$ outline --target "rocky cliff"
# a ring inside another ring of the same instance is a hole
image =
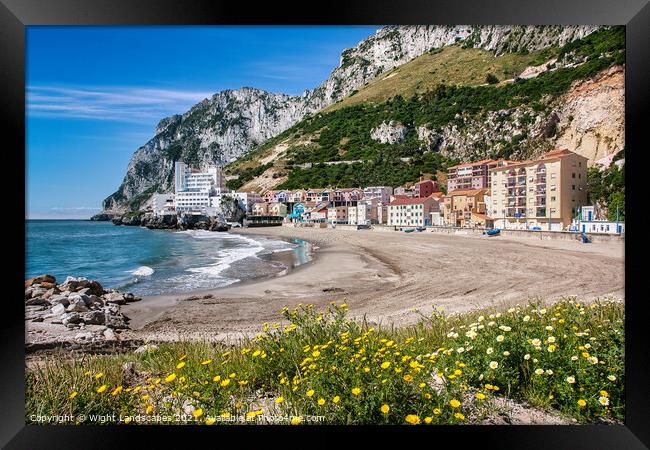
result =
[[[491,50],[497,54],[533,51],[553,45],[562,45],[592,33],[598,27],[590,26],[402,26],[383,28],[354,47],[342,52],[339,64],[322,84],[313,90],[307,90],[300,96],[271,93],[252,88],[222,91],[194,106],[186,113],[162,119],[156,128],[154,137],[136,151],[129,163],[126,176],[117,191],[103,201],[103,210],[115,213],[138,209],[155,192],[169,192],[173,187],[173,162],[180,159],[190,164],[228,163],[247,153],[250,149],[287,129],[306,116],[332,104],[343,98],[381,73],[405,63],[433,49],[456,43],[469,47]]]

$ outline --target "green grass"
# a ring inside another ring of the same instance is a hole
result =
[[[478,422],[490,412],[493,397],[502,396],[526,400],[532,404],[588,423],[600,418],[624,420],[624,304],[609,299],[584,305],[568,298],[546,307],[533,303],[497,312],[482,311],[450,316],[437,308],[431,316],[424,316],[416,326],[399,329],[376,327],[346,317],[347,306],[333,304],[322,312],[309,305],[283,310],[284,324],[267,324],[257,337],[232,346],[199,342],[168,343],[142,355],[92,356],[80,361],[55,359],[42,369],[27,373],[27,422],[32,414],[85,416],[115,413],[117,423],[132,415],[173,417],[187,409],[190,421],[210,424],[227,416],[241,420],[263,420],[266,414],[282,415],[288,421],[306,423],[307,416],[322,416],[327,424],[393,424],[416,423],[449,424]],[[124,375],[121,364],[134,361],[138,376]],[[173,421],[186,422],[179,415]]]
[[[518,53],[509,53],[496,57],[493,52],[472,48],[463,48],[459,45],[451,45],[434,52],[428,52],[378,77],[360,89],[354,94],[322,111],[327,112],[362,103],[378,104],[384,102],[397,95],[407,98],[427,92],[440,84],[450,84],[464,86],[473,86],[485,84],[487,75],[491,74],[500,80],[513,79],[527,67],[539,62],[540,56],[546,57],[540,64],[554,56],[560,50],[530,53],[525,55]]]

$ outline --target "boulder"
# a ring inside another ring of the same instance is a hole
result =
[[[88,306],[92,303],[90,298],[88,295],[76,293],[71,293],[68,297],[68,301],[71,303],[78,302],[80,301],[87,306]]]
[[[114,331],[109,328],[107,328],[107,329],[103,331],[104,338],[109,341],[112,341],[117,340],[117,337]]]
[[[44,282],[47,283],[52,283],[52,284],[56,283],[56,279],[53,275],[45,274],[26,280],[25,282],[25,286],[26,288],[33,285],[34,284],[39,284]]]
[[[84,300],[81,296],[71,296],[69,299],[69,305],[66,310],[69,312],[85,312],[89,310],[89,309]]]
[[[81,291],[83,289],[87,289],[83,293],[87,295],[101,295],[105,292],[101,284],[96,281],[87,279],[83,277],[76,278],[72,277],[68,277],[65,282],[62,286],[70,291],[77,292]]]
[[[81,316],[85,324],[94,325],[103,325],[105,322],[105,313],[100,310],[92,310],[82,314]]]
[[[40,283],[40,287],[44,288],[45,289],[53,289],[57,287],[55,283],[44,281]]]
[[[60,315],[65,313],[66,309],[66,308],[62,303],[58,303],[53,306],[50,310],[51,314],[55,316],[60,316]]]
[[[32,306],[48,306],[50,305],[49,301],[43,298],[39,298],[35,297],[36,298],[31,298],[27,300],[26,299],[25,305]]]
[[[53,296],[60,293],[60,292],[56,286],[55,287],[48,290],[42,295],[42,298],[49,299]]]
[[[93,333],[89,332],[82,332],[84,333],[79,333],[74,336],[74,339],[77,340],[92,340],[94,336],[93,337]]]
[[[64,306],[68,306],[69,304],[68,296],[60,294],[56,294],[58,295],[54,295],[48,299],[50,303],[54,305],[59,304],[63,305]]]
[[[66,326],[68,326],[80,323],[82,319],[79,313],[75,312],[68,312],[64,314],[63,314],[60,319],[62,324]]]
[[[103,307],[105,302],[104,301],[102,297],[94,295],[92,295],[88,298],[90,299],[90,304],[86,304],[89,306],[93,308],[99,308]]]
[[[110,303],[120,305],[124,305],[127,301],[124,295],[118,292],[112,292],[108,294],[105,294],[103,298],[105,299],[106,303]]]

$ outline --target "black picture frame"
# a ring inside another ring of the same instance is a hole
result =
[[[0,446],[11,449],[62,448],[116,448],[136,443],[136,437],[145,438],[148,446],[171,444],[177,437],[190,446],[198,436],[208,432],[211,446],[223,444],[226,437],[235,439],[238,447],[248,448],[252,440],[263,440],[269,445],[274,445],[267,434],[282,431],[281,445],[312,446],[345,444],[358,432],[366,432],[371,441],[380,442],[389,434],[398,434],[400,439],[423,439],[433,446],[447,440],[454,442],[454,448],[472,441],[475,446],[519,449],[552,448],[590,449],[601,448],[647,448],[650,444],[650,358],[644,309],[643,270],[643,248],[644,203],[638,198],[642,188],[644,122],[650,115],[649,93],[650,77],[650,7],[647,0],[606,1],[602,0],[552,0],[543,2],[516,0],[441,0],[437,1],[407,0],[396,1],[378,0],[332,1],[316,5],[310,10],[305,3],[279,5],[274,2],[247,5],[243,2],[148,0],[0,0],[0,123],[3,128],[5,173],[10,179],[6,192],[15,200],[3,208],[16,227],[8,233],[9,253],[5,259],[11,287],[3,300],[1,408],[4,412],[0,425]],[[24,195],[25,165],[25,27],[31,25],[122,25],[201,24],[579,24],[626,25],[626,96],[627,191],[628,203],[625,246],[626,264],[625,290],[626,312],[626,425],[536,426],[376,427],[218,427],[172,426],[155,428],[114,426],[47,426],[25,425],[24,373],[24,308],[20,299],[24,276],[17,261],[24,261],[24,226],[17,221],[25,212],[25,205],[13,191],[17,189]]]

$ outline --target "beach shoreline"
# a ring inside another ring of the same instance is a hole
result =
[[[383,325],[407,326],[431,311],[434,304],[451,312],[462,312],[489,307],[502,307],[535,299],[550,301],[571,295],[584,300],[602,297],[624,298],[624,242],[610,242],[585,245],[575,241],[542,241],[517,238],[494,238],[424,233],[381,232],[295,227],[270,227],[232,230],[238,234],[290,239],[302,239],[318,247],[315,258],[285,275],[258,279],[200,292],[150,297],[125,307],[125,312],[131,319],[131,329],[123,334],[127,337],[166,341],[197,339],[226,341],[257,334],[264,322],[275,323],[282,322],[281,308],[310,303],[321,309],[333,301],[348,303],[350,315]]]

